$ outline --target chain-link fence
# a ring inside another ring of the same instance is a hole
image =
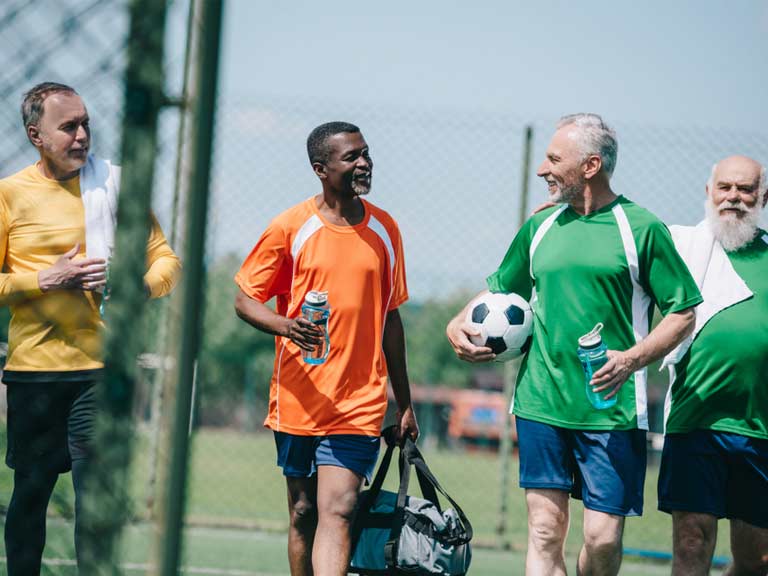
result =
[[[426,456],[437,475],[474,522],[479,543],[526,549],[526,518],[523,494],[514,484],[502,487],[498,438],[504,406],[501,365],[475,369],[455,359],[444,337],[444,326],[498,265],[520,222],[525,126],[534,127],[529,210],[546,199],[543,184],[534,177],[556,119],[448,110],[402,109],[363,105],[358,101],[318,102],[311,99],[277,100],[255,96],[248,100],[222,100],[219,105],[212,195],[209,215],[204,339],[197,369],[187,517],[189,525],[243,527],[282,531],[287,527],[284,480],[275,466],[273,439],[263,428],[273,356],[273,338],[259,333],[234,317],[235,272],[272,217],[320,190],[306,157],[305,138],[314,126],[336,118],[360,125],[375,161],[372,202],[388,210],[399,223],[404,240],[411,301],[403,307],[411,376]],[[119,149],[127,8],[120,0],[7,1],[0,10],[1,65],[4,70],[0,124],[7,136],[0,143],[0,176],[6,176],[34,161],[37,156],[25,137],[17,108],[24,90],[41,80],[57,80],[76,86],[90,110],[97,154],[115,158]],[[620,148],[613,188],[671,223],[693,224],[703,216],[704,186],[714,161],[736,152],[768,161],[768,141],[762,133],[740,133],[713,127],[616,125]],[[159,305],[154,303],[146,331],[147,342],[135,408],[139,447],[132,472],[136,520],[152,519],[157,461],[150,450],[157,433],[157,410],[172,406],[173,397],[153,402],[157,369],[165,364],[161,343],[157,342]],[[166,233],[173,229],[178,111],[171,109],[162,117],[154,205]],[[625,544],[630,549],[670,552],[671,520],[655,510],[657,458],[652,455],[646,485],[646,515],[628,522]],[[471,402],[478,408],[469,414],[483,423],[485,434],[467,432],[456,420],[460,405]],[[54,499],[54,516],[72,517],[72,490],[62,481]],[[658,431],[665,378],[651,378],[652,426]],[[579,546],[580,506],[574,506],[569,551]],[[11,488],[9,470],[0,470],[0,507],[7,503]],[[176,93],[180,59],[169,61],[169,94]],[[71,544],[62,544],[52,557],[73,558]],[[727,554],[728,537],[721,533],[717,554]],[[183,22],[185,3],[174,3],[177,20]],[[510,506],[503,519],[499,512],[505,495]],[[169,24],[183,42],[182,24]]]

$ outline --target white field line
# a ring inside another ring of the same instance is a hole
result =
[[[210,568],[183,566],[179,571],[189,574],[199,574],[217,576],[281,576],[277,573],[271,572],[267,573],[263,572],[254,572],[245,570],[233,569]],[[74,559],[52,558],[43,558],[43,564],[49,566],[76,566],[76,562]],[[148,572],[153,566],[149,564],[133,563],[124,563],[120,565],[123,570],[139,571]],[[6,563],[8,558],[0,556],[0,562]]]

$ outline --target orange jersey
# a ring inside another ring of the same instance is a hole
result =
[[[401,237],[397,225],[388,213],[363,200],[365,211],[364,219],[355,226],[336,226],[326,221],[319,212],[313,197],[275,217],[236,275],[235,280],[245,294],[262,303],[276,297],[278,313],[293,319],[300,314],[305,295],[311,290],[327,291],[330,314],[328,326],[330,341],[329,357],[323,364],[309,365],[302,360],[300,348],[288,338],[276,336],[276,356],[270,391],[269,413],[263,425],[274,430],[299,435],[355,434],[379,435],[387,403],[386,387],[387,375],[382,339],[387,313],[401,305],[408,298]]]

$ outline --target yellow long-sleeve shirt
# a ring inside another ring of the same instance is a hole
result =
[[[0,305],[10,305],[9,347],[4,381],[12,381],[15,373],[64,373],[102,369],[101,352],[101,337],[102,321],[99,311],[100,295],[91,291],[59,289],[42,293],[38,283],[38,272],[48,268],[76,244],[80,244],[79,257],[85,257],[85,217],[78,176],[64,181],[51,180],[43,176],[34,164],[0,181]],[[152,224],[147,246],[147,270],[144,280],[153,298],[168,294],[177,281],[181,267],[179,260],[168,244],[156,219],[152,215]]]

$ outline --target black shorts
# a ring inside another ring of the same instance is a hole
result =
[[[71,461],[88,457],[92,441],[95,412],[94,380],[90,379],[77,382],[16,382],[7,384],[8,428],[6,463],[10,468],[20,470],[47,468],[52,472],[64,473],[71,469]]]

